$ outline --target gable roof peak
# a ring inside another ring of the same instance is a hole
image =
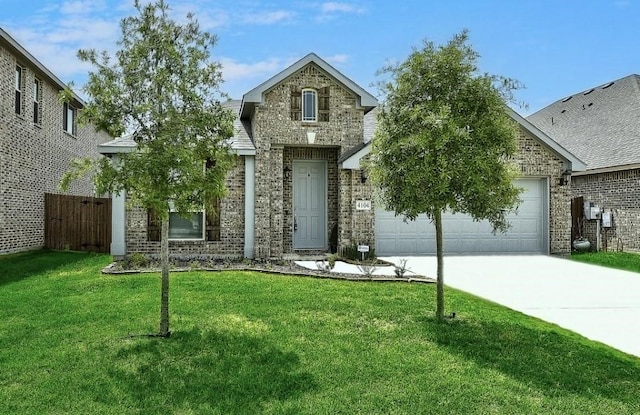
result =
[[[288,67],[243,95],[241,109],[240,108],[241,118],[245,118],[249,116],[256,104],[262,103],[264,99],[264,94],[269,90],[304,67],[312,63],[318,67],[328,75],[333,78],[356,95],[357,99],[357,105],[365,109],[365,113],[369,111],[378,105],[377,99],[372,95],[336,69],[313,52],[308,54]]]

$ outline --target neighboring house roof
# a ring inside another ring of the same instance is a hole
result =
[[[585,163],[569,151],[563,147],[512,109],[508,108],[507,110],[512,119],[518,123],[522,128],[534,137],[543,145],[562,159],[568,164],[567,168],[572,171],[584,171],[586,167]],[[365,143],[352,149],[344,154],[339,160],[340,168],[351,169],[360,169],[360,159],[368,154],[371,150],[370,141],[365,139]],[[375,114],[372,118],[374,123],[373,128],[375,132]]]
[[[63,90],[68,86],[63,82],[52,72],[48,69],[4,30],[0,27],[0,45],[4,45],[10,52],[18,57],[18,63],[26,64],[28,62],[35,71],[49,82],[61,90]],[[83,100],[73,92],[74,104],[82,108],[85,104]]]
[[[252,112],[255,105],[263,102],[264,94],[269,90],[310,63],[316,64],[319,68],[355,94],[357,98],[357,105],[365,109],[365,114],[378,105],[377,99],[372,95],[338,71],[325,61],[312,52],[295,63],[266,81],[262,83],[248,92],[243,96],[241,110],[241,118],[247,118]]]
[[[373,138],[375,133],[378,110],[378,106],[366,114],[364,115],[363,122],[363,142],[366,143],[370,142]]]
[[[623,169],[640,164],[640,76],[634,74],[578,93],[559,100],[527,117],[529,121],[586,162],[589,170]]]
[[[248,123],[239,119],[240,100],[230,100],[222,103],[222,106],[231,110],[235,116],[234,121],[234,128],[235,134],[229,141],[232,150],[239,155],[255,155],[255,147],[251,138],[251,131]],[[137,146],[131,133],[98,146],[98,151],[102,154],[110,154],[123,153],[132,151]]]

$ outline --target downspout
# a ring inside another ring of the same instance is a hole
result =
[[[244,257],[250,259],[254,259],[255,237],[255,155],[245,155],[245,183],[244,202],[245,210],[244,215],[245,219],[244,240]]]

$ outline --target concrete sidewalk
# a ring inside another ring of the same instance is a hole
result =
[[[447,256],[444,261],[444,276],[445,284],[574,331],[590,339],[598,341],[630,354],[640,357],[640,273],[616,270],[543,255],[525,256]],[[408,268],[418,274],[436,279],[437,262],[435,257],[403,257],[408,259]],[[397,263],[402,257],[383,257],[386,261]]]

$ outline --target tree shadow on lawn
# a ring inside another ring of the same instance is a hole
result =
[[[598,395],[635,405],[640,388],[640,359],[619,354],[601,345],[592,343],[576,334],[564,333],[551,329],[536,329],[509,322],[456,320],[448,324],[437,324],[433,319],[430,323],[438,326],[432,329],[436,342],[453,352],[472,360],[481,366],[497,370],[523,382],[533,384],[542,389],[548,395],[556,395],[564,393],[584,395]]]
[[[116,380],[119,389],[132,397],[139,410],[149,413],[155,412],[172,413],[178,410],[204,410],[216,413],[237,414],[260,413],[265,403],[290,399],[317,388],[317,383],[310,374],[300,369],[298,356],[292,352],[283,352],[261,338],[234,333],[204,332],[199,329],[173,333],[169,339],[139,339],[124,347],[116,354],[110,375]]]
[[[35,251],[0,256],[0,285],[16,282],[29,277],[51,271],[86,259],[94,254],[79,252],[59,251],[39,250]]]

